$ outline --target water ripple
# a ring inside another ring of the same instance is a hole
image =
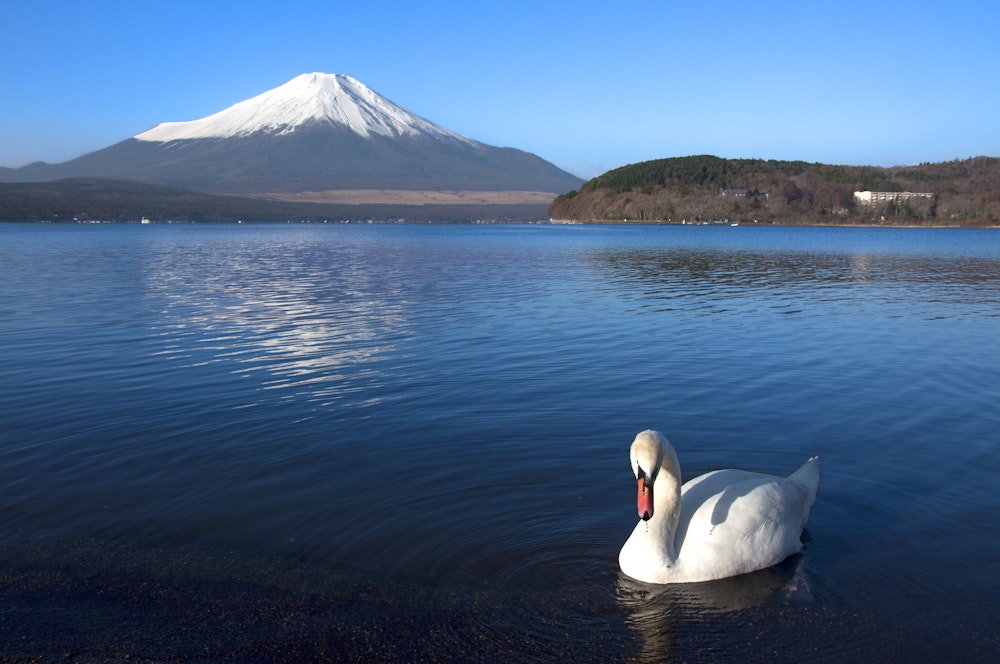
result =
[[[540,661],[815,659],[815,655],[978,659],[1000,610],[983,594],[997,556],[982,527],[999,508],[995,495],[1000,254],[996,233],[810,229],[355,227],[0,227],[0,415],[0,521],[4,602],[21,619],[0,624],[0,641],[42,645],[55,627],[80,636],[76,643],[115,643],[134,653],[114,617],[165,645],[145,658],[201,659],[206,643],[222,643],[217,659],[301,653],[301,659],[447,659],[454,651],[493,658],[536,653]],[[821,455],[824,480],[804,555],[780,568],[733,583],[667,590],[637,586],[619,577],[614,557],[635,521],[626,443],[643,427],[663,428],[675,443],[685,477],[728,465],[786,473],[813,454]],[[66,599],[81,620],[34,619],[52,598]]]

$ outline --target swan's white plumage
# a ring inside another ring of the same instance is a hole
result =
[[[651,478],[653,513],[647,522],[641,519],[619,554],[620,567],[625,574],[638,580],[653,583],[681,583],[714,580],[763,569],[775,565],[801,549],[800,537],[815,499],[819,484],[818,457],[813,457],[787,478],[739,470],[721,470],[707,473],[680,486],[680,470],[673,447],[660,433],[649,430],[637,435],[630,450],[633,472],[637,475],[641,513],[642,509],[643,477]]]

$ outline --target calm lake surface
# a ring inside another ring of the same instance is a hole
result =
[[[984,661],[1000,649],[1000,230],[710,227],[281,225],[0,225],[0,659],[175,661]],[[676,446],[685,479],[724,466],[787,474],[818,453],[823,483],[808,526],[804,553],[771,570],[719,582],[670,587],[642,585],[619,574],[616,555],[637,520],[627,445],[646,427],[662,430]]]

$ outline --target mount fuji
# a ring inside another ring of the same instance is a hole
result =
[[[168,122],[135,136],[136,140],[154,142],[206,138],[229,138],[259,134],[289,135],[303,127],[317,124],[346,128],[367,139],[374,133],[381,136],[421,136],[456,141],[474,145],[474,141],[439,127],[395,105],[354,78],[348,76],[314,73],[301,75],[281,86],[202,119],[188,122]]]
[[[579,187],[582,180],[533,154],[516,149],[490,146],[448,130],[401,108],[350,76],[319,73],[303,74],[278,87],[203,118],[185,122],[166,122],[114,145],[59,164],[34,163],[17,169],[0,169],[0,182],[39,182],[78,177],[110,178],[177,187],[204,193],[238,195],[281,200],[323,200],[322,193],[338,194],[329,200],[345,201],[345,191],[355,192],[354,202],[364,202],[365,192],[379,191],[379,203],[391,203],[395,191],[412,202],[413,192],[515,192],[534,195],[533,202]],[[506,201],[522,200],[515,194]]]

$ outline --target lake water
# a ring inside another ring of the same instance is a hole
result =
[[[984,661],[1000,649],[1000,454],[1000,230],[569,226],[375,225],[0,225],[0,658],[159,661]],[[707,584],[659,587],[633,582],[619,574],[616,555],[637,520],[627,445],[642,428],[661,429],[675,444],[685,479],[724,466],[786,474],[820,454],[822,482],[801,555],[765,572]]]

